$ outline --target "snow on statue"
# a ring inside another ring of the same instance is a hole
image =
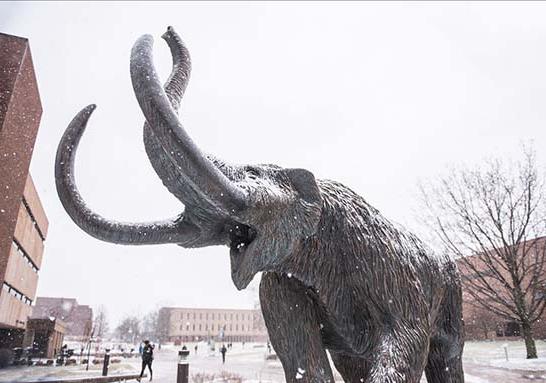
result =
[[[122,223],[105,219],[89,209],[80,195],[74,181],[74,162],[77,146],[95,105],[84,108],[70,123],[59,144],[55,168],[58,194],[68,214],[84,231],[101,240],[120,244],[135,245],[172,243],[187,248],[220,245],[230,246],[232,280],[238,289],[245,288],[257,272],[264,272],[260,287],[260,300],[271,341],[280,358],[288,382],[334,382],[326,351],[330,351],[334,364],[347,382],[418,382],[424,369],[429,383],[463,382],[461,354],[463,349],[463,332],[460,279],[453,259],[432,254],[415,236],[392,224],[362,198],[340,183],[315,179],[311,171],[272,165],[235,165],[203,153],[190,138],[176,115],[190,75],[190,59],[187,49],[173,29],[169,28],[163,36],[170,48],[173,58],[173,70],[164,87],[160,83],[152,61],[152,38],[147,35],[139,38],[132,50],[130,70],[135,94],[146,119],[143,130],[146,151],[155,170],[169,191],[185,204],[185,210],[175,218],[161,222],[139,223]]]

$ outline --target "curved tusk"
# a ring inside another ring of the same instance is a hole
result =
[[[235,215],[246,207],[246,193],[241,189],[237,187],[201,152],[188,135],[179,121],[160,82],[153,64],[152,53],[153,40],[151,36],[145,35],[138,39],[131,52],[131,75],[134,91],[140,106],[152,131],[161,144],[166,154],[193,186],[198,190],[223,213],[230,216]]]
[[[165,187],[187,207],[192,206],[199,206],[207,210],[214,212],[217,208],[205,199],[201,192],[192,188],[191,182],[180,171],[178,167],[167,155],[160,142],[151,129],[147,121],[145,120],[143,130],[143,139],[146,152],[152,166],[156,173],[160,178]],[[189,52],[181,40],[172,27],[168,27],[167,31],[161,36],[167,43],[170,49],[172,58],[172,70],[170,75],[164,86],[165,91],[168,98],[175,111],[178,111],[185,90],[191,73],[191,64]]]
[[[75,183],[74,170],[75,157],[78,145],[90,117],[96,106],[90,105],[80,111],[69,124],[58,146],[55,164],[55,176],[58,195],[65,209],[74,222],[82,229],[92,236],[101,240],[118,244],[135,245],[175,243],[185,245],[193,243],[199,238],[199,230],[190,223],[185,221],[183,216],[164,221],[145,223],[126,223],[108,220],[91,210],[81,196]]]

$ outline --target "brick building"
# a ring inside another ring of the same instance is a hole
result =
[[[93,311],[88,305],[79,305],[75,298],[40,297],[36,298],[36,304],[33,309],[31,319],[50,318],[54,318],[60,320],[64,325],[65,335],[72,340],[80,341],[86,341],[92,333],[93,317]]]
[[[457,260],[458,266],[462,276],[463,284],[463,317],[465,324],[465,335],[466,339],[479,340],[488,339],[521,337],[519,324],[515,321],[510,321],[493,312],[478,305],[475,299],[470,293],[464,282],[466,278],[476,278],[476,273],[472,270],[461,260]],[[542,339],[546,340],[546,309],[539,320],[533,324],[532,328],[535,339]],[[546,237],[542,237],[533,240],[527,241],[530,251],[540,252],[541,255],[545,250],[546,242]],[[486,276],[489,272],[486,265],[481,261],[479,256],[470,257],[475,268],[481,272],[484,271]],[[499,293],[506,290],[499,281],[493,278],[487,278],[488,282],[493,286],[498,286]],[[546,300],[546,286],[541,298]],[[543,280],[546,279],[546,267],[543,271]]]
[[[210,339],[221,340],[228,342],[265,342],[268,337],[262,315],[260,310],[230,309],[214,309],[182,308],[166,307],[160,309],[159,316],[166,329],[165,334],[165,340],[171,342],[189,342]]]
[[[55,318],[45,318],[35,319],[29,318],[27,324],[23,345],[25,348],[29,347],[33,349],[32,354],[35,357],[41,357],[51,359],[58,355],[63,344],[65,328],[63,322]]]
[[[0,348],[21,347],[27,322],[35,296],[48,225],[48,221],[29,171],[29,167],[42,111],[28,40],[0,33]]]

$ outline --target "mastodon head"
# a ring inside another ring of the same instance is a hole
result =
[[[153,65],[152,52],[153,38],[148,35],[142,36],[133,46],[130,65],[131,78],[136,97],[146,120],[143,131],[146,151],[153,167],[167,189],[184,204],[184,211],[174,218],[159,222],[141,223],[123,223],[104,218],[94,212],[86,205],[75,184],[74,164],[77,147],[95,105],[89,105],[77,114],[66,129],[58,147],[55,166],[55,173],[58,195],[65,209],[76,224],[89,234],[101,240],[119,244],[135,245],[173,243],[187,248],[217,245],[226,245],[230,247],[232,278],[238,289],[246,287],[256,272],[272,269],[286,258],[302,240],[315,233],[322,209],[321,195],[313,174],[304,169],[287,169],[272,165],[233,165],[203,153],[188,135],[177,116],[177,112],[191,72],[190,55],[180,38],[170,26],[163,37],[169,45],[173,59],[173,71],[163,87]]]

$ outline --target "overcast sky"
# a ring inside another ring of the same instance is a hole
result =
[[[44,111],[31,167],[31,171],[50,222],[37,295],[75,297],[82,304],[105,304],[114,323],[126,313],[138,314],[162,305],[241,308],[251,307],[254,294],[237,291],[230,280],[228,248],[183,249],[173,245],[141,247],[116,246],[93,239],[76,227],[65,213],[55,191],[53,169],[56,146],[68,122],[85,104],[99,104],[79,148],[76,167],[78,184],[85,199],[97,211],[110,218],[139,221],[171,217],[184,208],[164,188],[148,162],[141,139],[143,118],[132,92],[129,74],[129,55],[133,42],[144,33],[154,34],[156,64],[164,79],[170,71],[169,50],[159,36],[172,24],[185,41],[192,55],[193,73],[180,114],[189,133],[204,150],[235,163],[276,163],[283,166],[308,168],[319,178],[337,179],[358,192],[390,219],[413,227],[418,181],[444,172],[451,165],[461,163],[472,165],[489,156],[514,157],[522,141],[533,140],[539,156],[546,143],[546,3],[327,3],[108,3],[5,3],[0,4],[0,31],[29,38]]]

